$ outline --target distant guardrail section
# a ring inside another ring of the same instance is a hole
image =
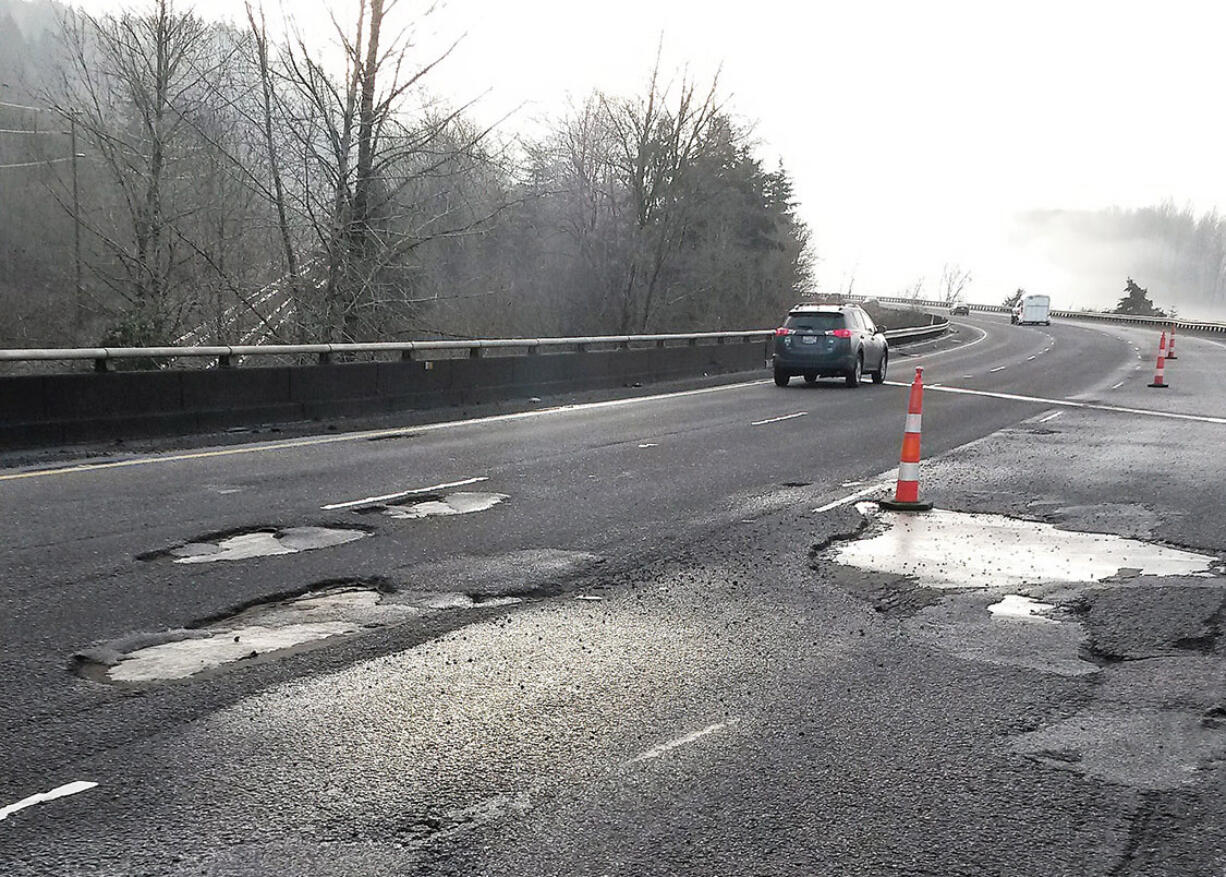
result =
[[[1054,309],[1050,311],[1051,316],[1064,319],[1080,319],[1121,324],[1148,326],[1162,328],[1174,325],[1182,332],[1226,333],[1226,322],[1191,320],[1179,318],[1124,315],[1104,312],[1076,311]],[[905,304],[922,307],[948,309],[951,304],[941,301],[895,297],[867,296],[853,295],[845,297],[859,301],[876,301],[886,304]],[[966,304],[971,311],[1002,313],[1009,313],[1011,309],[1002,305]]]

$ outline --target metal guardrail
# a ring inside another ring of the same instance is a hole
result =
[[[467,351],[470,357],[479,358],[499,349],[519,349],[531,356],[549,348],[569,348],[582,353],[594,347],[628,349],[632,344],[662,347],[683,342],[691,346],[707,340],[721,345],[733,341],[744,343],[772,338],[775,330],[748,330],[717,332],[536,338],[481,339],[327,344],[203,346],[181,347],[0,349],[0,362],[73,361],[92,360],[96,371],[105,372],[113,361],[142,359],[211,358],[222,368],[233,367],[241,357],[301,355],[316,355],[320,364],[329,364],[337,357],[361,353],[399,353],[402,360],[428,359],[430,353],[442,351]],[[886,339],[906,341],[939,335],[948,328],[948,320],[933,325],[885,331]]]
[[[1126,315],[1103,312],[1059,310],[1051,310],[1051,316],[1063,319],[1082,319],[1123,324],[1163,327],[1174,325],[1180,330],[1197,332],[1226,333],[1226,323],[1213,321],[1176,319],[1168,317],[1155,317]],[[907,304],[915,306],[948,309],[952,306],[940,301],[894,297],[863,296],[847,296],[862,301],[876,300],[884,304]],[[1008,313],[1011,309],[1001,305],[966,304],[971,311],[998,313]]]

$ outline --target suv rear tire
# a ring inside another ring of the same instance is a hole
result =
[[[774,381],[777,387],[786,387],[788,384],[791,376],[785,371],[775,367],[774,374]]]
[[[881,384],[885,381],[888,363],[888,349],[882,355],[878,370],[871,373],[871,377],[874,384]]]
[[[863,370],[863,355],[858,353],[853,368],[846,376],[846,386],[850,388],[858,387],[861,382]]]

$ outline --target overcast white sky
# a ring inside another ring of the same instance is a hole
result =
[[[707,78],[722,65],[721,80],[734,112],[755,122],[769,164],[781,158],[795,180],[803,216],[815,230],[822,288],[843,290],[854,274],[856,291],[892,293],[925,275],[933,288],[945,262],[957,262],[975,272],[971,300],[994,301],[1018,286],[1051,292],[1071,305],[1101,297],[1043,262],[1040,253],[1011,241],[1011,218],[1022,209],[1139,206],[1170,199],[1203,210],[1226,205],[1223,37],[1226,32],[1226,3],[1034,0],[1024,2],[860,0],[825,2],[685,0],[448,0],[419,28],[424,51],[464,33],[460,48],[431,79],[432,89],[457,102],[488,92],[478,111],[487,119],[524,104],[505,128],[510,133],[596,88],[627,94],[641,90],[663,34],[666,64]],[[328,39],[327,7],[343,15],[357,0],[283,0],[309,38]],[[195,9],[207,17],[241,17],[242,0],[200,0]],[[93,12],[134,4],[117,0],[84,0]],[[425,8],[414,0],[399,0],[405,10]],[[267,0],[271,18],[278,0]]]

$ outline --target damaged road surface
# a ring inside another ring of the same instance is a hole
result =
[[[853,505],[893,479],[908,393],[895,384],[781,393],[769,381],[454,425],[393,424],[410,442],[360,434],[117,460],[125,465],[0,474],[5,517],[0,717],[0,870],[5,876],[378,877],[403,874],[550,877],[673,875],[947,875],[1159,877],[1226,874],[1226,509],[1222,505],[1226,348],[1183,336],[1169,391],[1149,392],[1135,345],[1151,349],[1148,330],[1109,326],[1012,327],[997,315],[973,315],[957,340],[897,355],[921,363],[937,388],[925,398],[921,492],[937,509],[911,518]]]

